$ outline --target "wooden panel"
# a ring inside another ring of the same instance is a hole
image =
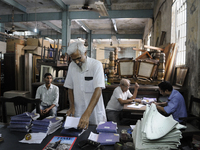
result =
[[[5,91],[14,90],[15,90],[15,54],[13,53],[5,53],[4,56],[4,79]]]
[[[15,89],[18,90],[23,91],[24,89],[24,62],[23,64],[24,60],[24,52],[22,48],[25,46],[17,44],[16,43],[15,50],[15,82],[16,80],[15,84],[16,82],[15,87],[16,85]]]
[[[37,67],[37,59],[41,59],[41,56],[33,55],[33,75],[32,73],[33,77],[32,75],[33,81],[32,79],[33,83],[35,82],[39,82],[39,71]],[[38,79],[37,81],[37,77],[38,75]]]
[[[26,53],[25,56],[25,91],[27,91],[31,92],[32,90],[31,91],[32,85],[31,87],[32,81],[32,54],[30,53]]]
[[[168,57],[169,57],[166,63],[166,66],[165,71],[166,69],[165,81],[168,81],[172,83],[171,79],[172,75],[171,77],[173,69],[175,65],[175,61],[177,53],[178,45],[177,43],[176,46],[175,44],[173,48],[172,46],[172,51],[170,53]]]

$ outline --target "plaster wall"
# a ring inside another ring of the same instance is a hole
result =
[[[194,95],[196,97],[200,97],[200,70],[199,72],[200,66],[200,42],[200,1],[198,0],[188,0],[187,3],[187,24],[186,51],[186,66],[190,67],[189,68],[189,71],[187,80],[188,94],[188,98],[189,100],[190,95]],[[200,106],[195,105],[193,111],[194,114],[199,115],[198,113],[200,109]]]
[[[200,1],[198,0],[187,0],[187,20],[186,43],[186,66],[189,67],[189,71],[187,75],[186,81],[183,88],[186,88],[186,91],[185,98],[188,106],[189,102],[190,96],[193,95],[200,98]],[[158,32],[165,31],[167,32],[166,37],[164,43],[171,43],[175,42],[175,28],[171,28],[174,24],[171,20],[175,19],[171,17],[171,13],[175,13],[171,10],[172,4],[172,0],[157,0],[157,3],[155,4],[154,13],[154,34],[153,32],[154,38],[154,42],[152,43],[156,44],[156,40],[158,36]],[[193,111],[194,114],[199,115],[200,106],[196,105],[195,104]]]
[[[152,29],[153,25],[151,24],[153,24],[153,20],[152,19],[148,19],[148,20],[145,26],[144,33],[143,37],[144,45],[147,45],[148,37],[151,33],[152,35]],[[153,45],[153,37],[151,34],[151,42],[150,40],[151,44],[149,45]]]
[[[163,45],[167,44],[171,42],[171,10],[172,0],[157,0],[157,3],[155,3],[154,12],[154,21],[153,26],[154,24],[153,37],[154,41],[152,42],[155,44],[151,46],[160,46],[158,44],[160,41],[161,35],[163,30],[164,31],[166,32],[165,38],[163,44]],[[157,42],[157,45],[156,44]]]

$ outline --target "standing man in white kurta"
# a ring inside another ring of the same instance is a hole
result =
[[[64,87],[68,88],[68,94],[69,98],[70,106],[69,110],[67,112],[67,116],[71,115],[77,117],[81,117],[78,126],[78,128],[84,129],[88,128],[89,123],[92,124],[98,124],[103,121],[107,121],[106,116],[105,109],[103,101],[102,92],[102,88],[105,88],[104,75],[103,70],[102,63],[92,58],[87,57],[86,53],[87,53],[83,43],[79,42],[75,42],[71,44],[70,45],[67,50],[68,55],[70,55],[72,61],[69,66],[67,76],[65,80]]]

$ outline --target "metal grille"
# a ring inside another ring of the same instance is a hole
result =
[[[186,43],[185,45],[186,39],[186,28],[187,18],[186,20],[187,12],[187,7],[186,0],[176,0],[176,9],[177,7],[176,12],[176,40],[178,43],[178,47],[179,45],[177,56],[176,65],[185,65],[186,49]]]

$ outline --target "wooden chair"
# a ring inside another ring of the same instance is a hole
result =
[[[12,102],[14,105],[16,115],[23,113],[29,110],[27,108],[28,103],[33,104],[35,104],[36,109],[36,113],[39,113],[40,115],[40,105],[41,101],[40,99],[26,98],[28,97],[17,96],[12,98],[8,98],[1,96],[0,99],[2,107],[2,118],[4,123],[7,123],[7,114],[6,103],[8,102]]]
[[[193,125],[200,130],[200,116],[196,116],[192,113],[192,109],[193,109],[195,105],[198,106],[200,106],[200,98],[197,98],[192,95],[191,94],[189,108],[187,113],[188,115],[188,117],[181,118],[179,119],[183,120],[183,122],[187,125],[188,123]]]
[[[189,107],[187,114],[188,112],[188,117],[180,118],[180,120],[183,120],[183,125],[184,123],[187,127],[186,129],[182,130],[181,129],[183,138],[181,140],[181,144],[180,148],[181,150],[185,148],[183,148],[184,143],[188,143],[190,146],[191,147],[193,146],[192,141],[194,135],[199,135],[200,133],[200,116],[196,116],[192,114],[193,105],[194,106],[198,104],[200,105],[200,98],[197,98],[192,95],[191,95]]]

